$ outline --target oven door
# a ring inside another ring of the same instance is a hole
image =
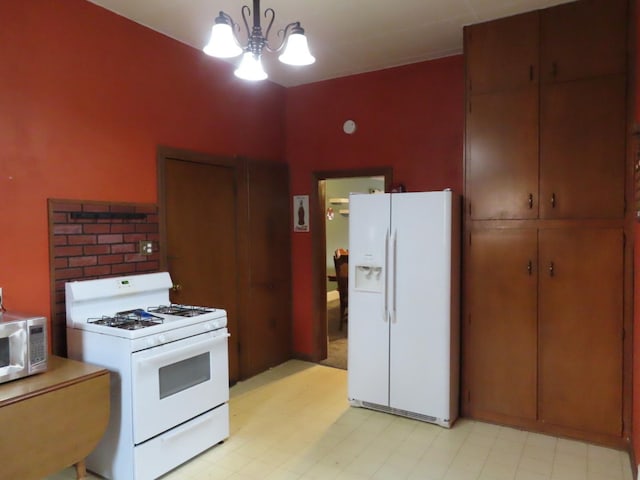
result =
[[[229,400],[227,341],[228,336],[227,328],[214,331],[204,333],[132,354],[132,380],[133,422],[134,444],[139,444]]]

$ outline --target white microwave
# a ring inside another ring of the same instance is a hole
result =
[[[0,314],[0,383],[6,382],[37,373],[43,372],[47,370],[48,349],[47,344],[47,323],[45,318],[40,316],[32,316],[5,312]]]

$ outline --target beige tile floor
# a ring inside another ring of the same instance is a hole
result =
[[[164,476],[161,480],[309,480],[313,479],[360,480],[508,480],[632,480],[628,455],[623,452],[579,442],[462,419],[451,429],[350,406],[346,400],[347,371],[294,360],[238,384],[231,389],[231,437],[224,443],[212,448]],[[46,480],[69,480],[75,478],[73,469],[67,469]]]

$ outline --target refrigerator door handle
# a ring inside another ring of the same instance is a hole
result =
[[[383,314],[385,323],[389,320],[388,297],[388,284],[389,280],[388,275],[389,253],[390,232],[388,228],[385,237],[385,253],[384,276],[384,309]]]
[[[392,314],[391,318],[393,323],[397,322],[396,314],[397,296],[397,229],[393,236],[393,280],[392,291],[393,295]]]

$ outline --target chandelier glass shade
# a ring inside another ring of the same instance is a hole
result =
[[[243,46],[238,37],[240,26],[226,13],[221,11],[216,19],[212,28],[210,40],[203,50],[206,54],[220,58],[231,58],[243,55],[239,66],[234,72],[237,77],[247,80],[263,80],[268,77],[262,66],[261,58],[264,51],[272,53],[283,52],[279,55],[279,59],[282,63],[298,66],[310,65],[315,62],[315,58],[310,53],[306,36],[299,22],[291,22],[283,29],[278,32],[278,36],[282,38],[277,46],[270,45],[268,37],[275,19],[275,12],[272,8],[265,9],[264,16],[269,21],[264,35],[260,23],[260,0],[253,0],[253,10],[244,4],[241,11],[247,35],[247,42]],[[252,17],[252,27],[249,26],[249,17]]]

